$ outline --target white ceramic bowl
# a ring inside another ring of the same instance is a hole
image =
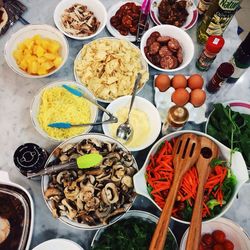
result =
[[[66,61],[68,57],[69,49],[68,43],[65,37],[55,28],[49,25],[26,25],[26,26],[20,29],[15,33],[11,36],[5,45],[4,52],[5,59],[9,67],[15,72],[20,75],[24,77],[31,78],[43,78],[53,74],[62,68]],[[59,42],[61,46],[60,53],[63,60],[60,66],[54,70],[45,75],[32,75],[26,72],[19,68],[14,57],[13,56],[13,52],[21,42],[22,42],[27,38],[31,38],[36,35],[38,35],[38,34],[45,38],[49,38],[55,40]]]
[[[196,23],[198,18],[198,11],[196,6],[194,3],[191,6],[187,6],[186,9],[188,13],[188,15],[186,21],[180,28],[184,30],[188,30],[192,28]],[[154,0],[152,1],[151,2],[150,15],[153,22],[157,25],[162,25],[158,17],[159,17],[159,8],[158,10],[159,5],[161,2],[161,0]]]
[[[190,63],[193,58],[194,54],[194,44],[191,38],[185,31],[180,28],[176,27],[172,25],[161,25],[153,27],[146,31],[142,37],[140,46],[141,52],[144,58],[149,65],[156,69],[160,71],[167,72],[169,73],[181,70],[186,67]],[[146,45],[147,40],[151,34],[156,31],[158,32],[163,36],[169,36],[178,40],[179,43],[182,48],[183,52],[183,62],[177,68],[173,69],[163,69],[157,66],[156,66],[148,60],[145,54],[144,49]]]
[[[150,156],[155,154],[159,147],[164,141],[168,140],[168,141],[185,133],[191,133],[195,134],[199,136],[204,136],[210,139],[215,142],[219,149],[221,158],[225,159],[225,160],[229,161],[230,157],[230,149],[225,146],[221,143],[212,137],[208,135],[198,131],[188,130],[184,130],[176,132],[167,135],[163,137],[158,141],[154,145],[149,152],[143,166],[137,174],[133,176],[136,193],[144,196],[153,202],[157,206],[160,211],[161,209],[150,196],[147,190],[147,182],[145,176],[147,166],[150,160]],[[248,181],[248,173],[246,165],[242,155],[240,152],[235,152],[232,156],[232,164],[231,168],[233,172],[236,177],[237,181],[233,194],[230,200],[223,208],[220,214],[217,215],[213,218],[206,220],[206,222],[215,220],[222,216],[231,206],[237,194],[244,183]],[[171,218],[178,222],[186,224],[190,224],[190,222],[184,220],[178,219],[172,216]]]
[[[96,133],[88,133],[90,134],[86,134],[78,136],[73,137],[63,142],[54,149],[47,160],[45,167],[51,162],[56,159],[55,158],[55,152],[60,148],[67,144],[73,144],[81,142],[82,140],[94,138],[100,141],[115,143],[122,149],[125,151],[129,150],[119,142],[108,136],[102,134]],[[129,207],[128,205],[128,207],[125,213],[116,216],[108,222],[110,223],[106,225],[100,224],[95,226],[91,226],[87,224],[80,223],[73,221],[68,218],[64,216],[59,217],[58,219],[65,224],[72,227],[77,229],[90,230],[95,230],[99,229],[104,228],[116,222],[121,219],[132,206],[133,201]],[[49,177],[48,175],[44,175],[41,179],[41,187],[44,200],[47,206],[51,212],[52,213],[51,203],[45,199],[44,194],[48,187],[49,181]],[[138,170],[138,166],[134,157],[132,155],[134,163],[133,167]],[[134,201],[136,197],[134,197],[133,202]]]
[[[134,42],[136,41],[136,36],[131,34],[130,34],[126,36],[120,34],[120,32],[111,25],[110,19],[113,17],[120,7],[129,2],[133,2],[137,5],[139,6],[141,5],[137,2],[133,1],[119,1],[110,7],[107,14],[108,16],[108,18],[106,26],[108,30],[111,34],[113,36],[117,38],[125,39],[129,41]]]
[[[150,221],[155,223],[156,224],[158,222],[159,218],[153,214],[144,211],[138,210],[130,210],[124,215],[122,219],[127,219],[134,218],[134,220],[138,219],[138,218],[142,219],[146,221]],[[105,229],[99,229],[95,234],[92,241],[91,246],[93,248],[95,244],[95,242],[99,240],[100,236],[104,233],[105,235],[105,230],[107,229],[103,228]],[[169,230],[173,237],[176,244],[177,247],[178,245],[177,241],[173,233],[169,227]]]
[[[77,55],[74,62],[74,76],[76,81],[83,84],[84,86],[84,84],[78,76],[75,68],[76,62],[81,58],[82,48]],[[143,56],[141,55],[140,54],[141,63],[141,67],[148,72],[149,72],[148,65],[146,61],[145,61]],[[104,37],[100,38],[94,40],[97,41],[104,39],[123,40],[125,40],[124,39],[109,37]],[[97,100],[104,103],[110,103],[114,100],[103,99],[96,97]],[[142,90],[145,85],[147,81],[143,83],[141,87],[137,90],[137,94]],[[129,44],[134,48],[140,51],[139,48],[132,43],[128,41]],[[93,95],[95,94],[93,93],[92,93]]]
[[[107,14],[106,9],[102,3],[98,0],[63,0],[59,2],[54,11],[54,20],[55,24],[60,31],[67,36],[73,39],[80,40],[84,40],[92,38],[100,33],[104,28],[106,24],[107,20]],[[93,34],[89,36],[80,37],[78,36],[74,36],[64,31],[63,26],[61,20],[61,15],[63,14],[64,10],[71,7],[71,6],[76,3],[88,6],[88,10],[92,11],[99,22],[100,20],[100,25],[96,32]]]
[[[228,219],[224,218],[219,218],[216,220],[211,222],[205,223],[202,224],[202,231],[201,235],[205,234],[206,233],[210,233],[210,234],[215,230],[222,230],[226,235],[226,239],[227,239],[233,242],[235,250],[245,250],[250,249],[250,239],[246,232],[239,225]],[[180,250],[185,250],[186,243],[189,229],[189,227],[184,234],[181,241],[180,246]]]
[[[53,249],[68,250],[83,250],[83,248],[78,244],[70,240],[61,238],[56,238],[58,239],[52,239],[44,242],[36,246],[33,250],[49,250]]]
[[[86,96],[91,98],[95,100],[94,96],[91,93],[86,87],[73,81],[56,81],[58,82],[53,82],[41,88],[35,96],[32,101],[30,108],[30,114],[32,122],[32,123],[37,131],[43,136],[48,139],[50,139],[56,141],[63,141],[56,138],[52,137],[45,132],[40,125],[40,124],[37,118],[41,101],[41,97],[45,89],[47,89],[64,85],[72,86],[72,85],[80,89],[80,91],[81,91],[86,94]],[[97,118],[98,114],[98,110],[97,106],[93,105],[91,105],[91,117],[90,122],[95,122]],[[87,126],[89,127],[85,127],[85,131],[82,133],[88,133],[92,128],[92,126]]]
[[[137,147],[131,147],[127,146],[127,148],[131,151],[138,151],[144,149],[152,144],[156,140],[160,133],[161,129],[161,121],[159,113],[155,106],[150,102],[144,98],[142,97],[136,96],[134,101],[133,108],[143,111],[146,113],[148,118],[151,129],[151,131],[145,143]],[[123,107],[129,107],[131,99],[131,96],[125,96],[117,99],[110,103],[107,108],[108,111],[115,115],[116,112]],[[105,135],[111,136],[110,128],[110,124],[103,124],[102,127]],[[103,121],[107,119],[108,117],[105,113],[103,116]]]

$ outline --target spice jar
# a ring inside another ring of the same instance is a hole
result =
[[[180,130],[186,123],[189,117],[189,113],[187,109],[185,107],[181,107],[176,105],[173,105],[168,111],[167,117],[165,122],[164,123],[162,128],[162,132],[163,134],[167,134],[174,131]]]
[[[217,55],[220,51],[224,45],[225,42],[222,36],[210,36],[207,41],[205,47],[199,57],[196,63],[196,67],[200,70],[202,71],[206,71],[208,70],[215,59]]]
[[[27,176],[27,173],[33,173],[37,172],[43,168],[45,164],[48,157],[48,152],[37,145],[33,143],[27,143],[18,147],[15,152],[13,158],[15,165],[24,176]]]
[[[216,93],[220,88],[224,81],[232,75],[234,71],[234,69],[233,64],[225,62],[227,63],[222,63],[218,68],[216,72],[212,78],[208,83],[206,86],[207,91],[210,93]]]

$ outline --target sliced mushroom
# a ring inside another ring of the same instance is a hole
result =
[[[97,197],[93,197],[87,201],[86,202],[85,207],[84,205],[85,210],[89,212],[90,211],[94,211],[98,208],[100,201]]]
[[[78,186],[73,185],[73,187],[71,186],[69,186],[64,189],[64,193],[66,198],[73,201],[77,199],[78,193],[79,195],[80,190]]]
[[[74,219],[77,214],[77,211],[69,204],[69,200],[67,200],[66,198],[62,200],[62,203],[67,209],[68,210],[67,213],[66,212],[68,218],[72,220]]]
[[[55,188],[49,188],[45,191],[44,195],[47,200],[49,200],[51,197],[56,196],[62,196],[62,193],[59,189]]]
[[[72,148],[73,150],[74,146],[73,144],[66,144],[66,145],[62,147],[61,151],[63,152],[61,153],[68,153]]]
[[[85,185],[81,190],[79,194],[79,198],[83,201],[85,202],[89,200],[93,197],[94,193],[94,188],[93,186]]]
[[[102,189],[101,193],[101,197],[104,203],[108,205],[116,203],[119,199],[118,191],[116,185],[113,183],[108,183],[108,185],[107,183],[103,189]]]
[[[109,205],[110,206],[99,207],[95,212],[96,216],[99,218],[103,218],[107,216],[108,216],[108,215],[111,211],[111,206]]]
[[[89,215],[85,214],[87,213],[83,211],[81,212],[77,215],[78,222],[79,221],[81,223],[85,223],[89,225],[96,225],[96,223],[94,219],[94,218]]]
[[[96,179],[98,182],[102,182],[106,180],[110,180],[111,174],[106,175],[105,173],[99,176],[98,175]]]
[[[122,213],[126,212],[127,209],[125,207],[121,207],[123,208],[120,208],[111,213],[107,216],[103,218],[101,218],[102,223],[106,225],[108,224],[109,219],[113,217]]]
[[[121,183],[125,185],[129,188],[133,187],[133,181],[131,177],[129,176],[124,176],[122,179]]]
[[[121,180],[124,176],[125,175],[125,171],[126,171],[124,166],[120,164],[118,164],[116,165],[113,166],[113,171],[112,178],[111,176],[112,181],[117,182],[121,181]]]
[[[85,172],[85,174],[97,176],[95,175],[99,175],[103,173],[103,170],[99,168],[92,168],[94,169]]]
[[[64,154],[59,157],[59,158],[62,163],[67,162],[69,158],[66,154]]]
[[[51,204],[52,214],[54,218],[58,218],[59,217],[58,212],[57,205],[56,207],[56,203],[53,199],[50,204]]]
[[[76,201],[77,210],[79,211],[83,210],[84,206],[84,205],[81,199],[78,197]]]

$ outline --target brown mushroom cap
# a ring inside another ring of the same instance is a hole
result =
[[[116,185],[113,183],[108,183],[108,185],[107,183],[103,189],[102,188],[101,194],[101,198],[104,202],[104,203],[108,205],[116,203],[119,199],[118,191]]]

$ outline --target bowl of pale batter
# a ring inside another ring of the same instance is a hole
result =
[[[135,98],[134,104],[130,114],[130,124],[133,129],[133,135],[129,141],[123,141],[116,137],[116,131],[119,125],[125,122],[127,118],[130,103],[131,99],[131,96],[124,96],[115,100],[109,104],[107,108],[111,113],[118,118],[118,123],[108,124],[102,124],[104,134],[112,137],[116,139],[126,146],[130,151],[138,151],[146,148],[155,142],[161,130],[161,122],[159,113],[155,106],[150,102],[144,98],[137,96]],[[106,120],[108,118],[106,114],[103,115],[103,120]]]

